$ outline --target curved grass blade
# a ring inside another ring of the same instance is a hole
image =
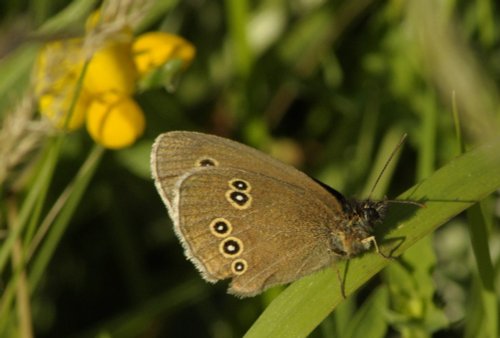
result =
[[[500,139],[464,154],[437,171],[431,176],[402,194],[399,198],[423,202],[426,208],[416,208],[409,205],[393,205],[386,221],[377,231],[383,236],[381,250],[386,253],[390,252],[393,257],[398,256],[419,240],[456,215],[482,199],[500,187]],[[305,337],[341,302],[342,298],[335,268],[324,270],[295,282],[270,304],[246,334],[245,337],[260,337],[264,336],[281,337]],[[370,253],[349,261],[347,265],[348,269],[344,279],[346,296],[351,294],[383,268],[391,262],[374,253]],[[343,262],[338,264],[341,272],[346,264]]]

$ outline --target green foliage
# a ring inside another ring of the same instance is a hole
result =
[[[84,131],[65,134],[46,129],[31,104],[30,78],[37,49],[46,41],[81,32],[94,1],[9,1],[1,3],[0,94],[0,238],[0,337],[61,336],[94,337],[181,336],[246,337],[384,337],[395,331],[402,337],[461,336],[498,338],[500,258],[495,247],[499,237],[500,134],[498,46],[500,41],[500,13],[492,0],[434,2],[430,0],[392,1],[207,1],[203,2],[153,1],[135,27],[137,31],[162,30],[182,36],[193,43],[198,52],[190,68],[181,73],[175,60],[143,82],[136,98],[146,114],[146,133],[132,148],[108,152],[93,143]],[[386,222],[376,230],[381,253],[390,253],[392,260],[373,252],[304,278],[287,287],[273,288],[257,298],[239,300],[225,293],[226,283],[205,284],[184,256],[149,174],[149,150],[156,135],[171,130],[195,130],[222,135],[252,145],[296,166],[349,196],[420,201],[425,207],[392,203]],[[370,192],[381,170],[403,133],[408,133],[407,141],[389,164],[375,190]],[[342,298],[340,281],[348,298]]]

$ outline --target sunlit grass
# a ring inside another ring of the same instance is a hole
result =
[[[93,336],[198,336],[301,337],[305,336],[384,337],[390,329],[404,336],[429,336],[437,332],[451,335],[497,337],[499,259],[495,245],[498,240],[499,143],[500,119],[498,92],[499,65],[495,57],[500,38],[499,12],[491,0],[435,3],[429,0],[378,2],[364,0],[321,2],[203,2],[155,1],[144,15],[136,31],[163,30],[183,36],[198,49],[191,68],[166,89],[146,89],[135,96],[146,116],[146,132],[140,141],[124,151],[106,151],[95,144],[84,131],[64,134],[51,129],[37,116],[30,84],[33,64],[38,48],[48,40],[81,34],[85,19],[97,2],[75,0],[62,10],[47,0],[22,4],[6,1],[0,7],[11,18],[1,21],[0,40],[13,43],[2,45],[0,63],[0,156],[0,337]],[[403,133],[409,137],[386,170],[371,197],[420,201],[425,208],[392,204],[388,219],[376,232],[381,249],[401,258],[387,260],[374,252],[307,277],[287,287],[273,289],[256,298],[240,300],[224,293],[227,284],[205,285],[192,265],[184,259],[166,212],[149,177],[149,145],[159,133],[178,129],[214,133],[246,143],[285,159],[349,196],[367,198],[382,167]],[[347,300],[341,297],[337,269],[343,273]],[[128,2],[108,1],[119,12]],[[27,23],[20,28],[12,23],[23,17]]]

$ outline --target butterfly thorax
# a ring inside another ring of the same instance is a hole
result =
[[[374,226],[382,221],[385,216],[387,205],[387,201],[357,200],[344,200],[342,204],[344,213],[341,222],[332,231],[331,248],[335,255],[345,258],[349,258],[354,257],[370,249],[374,239]]]

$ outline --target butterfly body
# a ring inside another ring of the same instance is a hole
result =
[[[175,231],[185,250],[185,254],[197,267],[204,279],[211,282],[232,278],[229,292],[242,297],[256,295],[272,285],[288,283],[327,266],[337,259],[354,257],[369,249],[373,242],[373,226],[383,218],[386,206],[385,202],[347,200],[338,192],[317,182],[298,170],[254,149],[233,141],[216,136],[192,132],[169,132],[159,136],[153,147],[151,159],[152,174],[157,188],[173,221]]]

